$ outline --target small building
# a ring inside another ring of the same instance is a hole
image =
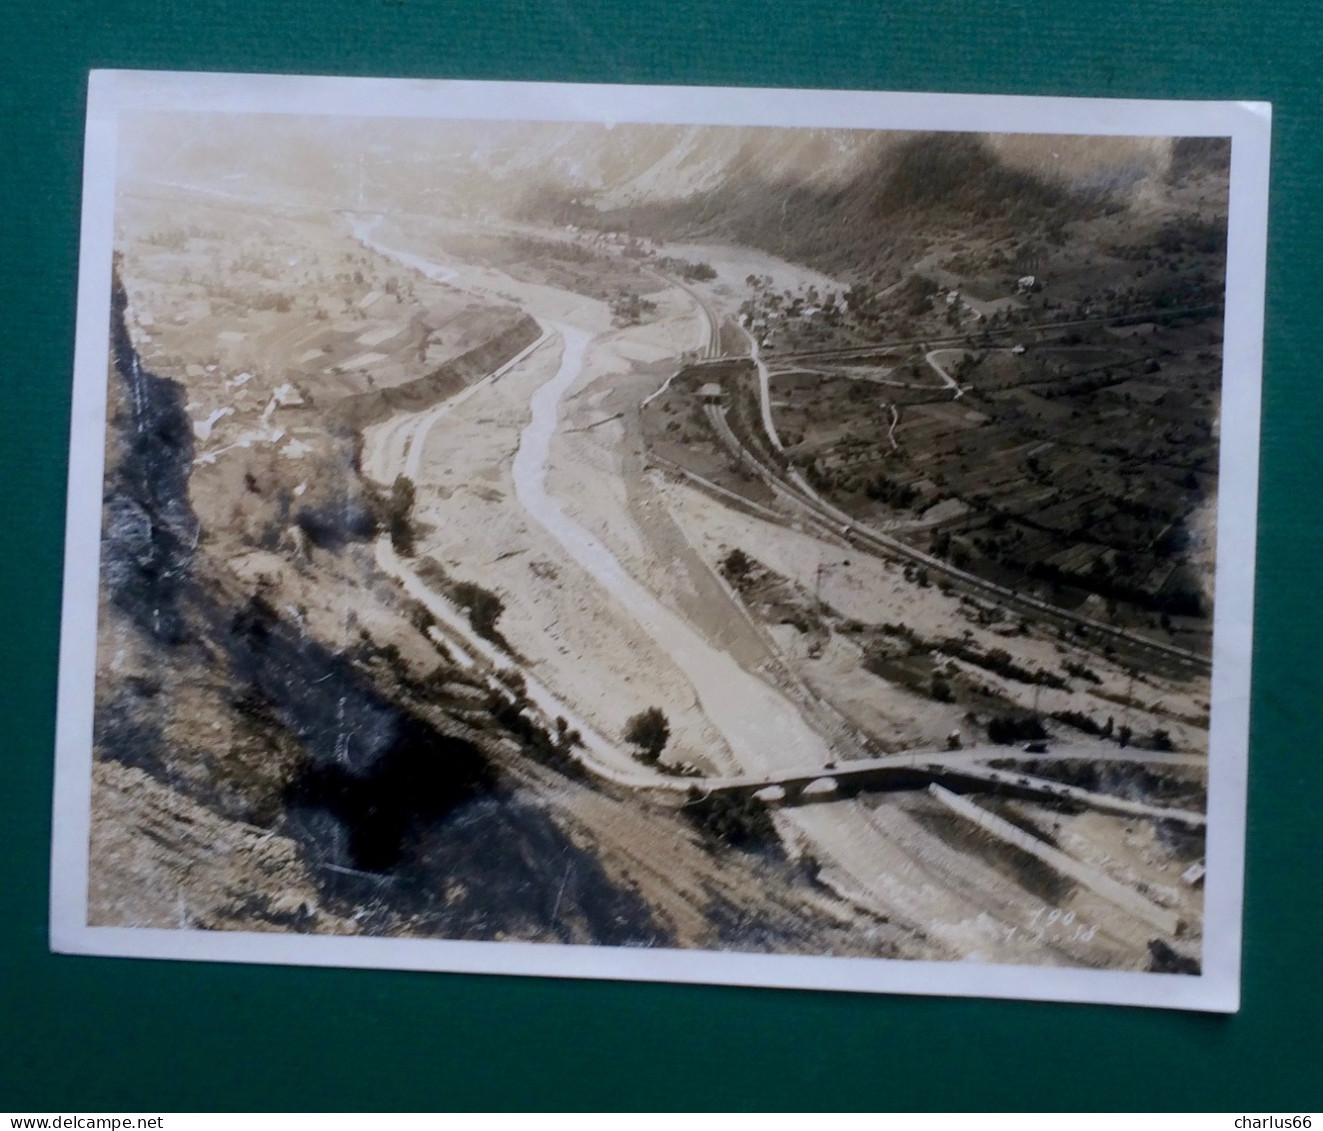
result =
[[[718,404],[724,402],[724,389],[719,383],[713,382],[709,382],[701,386],[699,390],[700,399],[707,404]]]
[[[274,389],[272,396],[272,403],[278,407],[298,407],[306,403],[299,390],[292,383],[283,383]]]

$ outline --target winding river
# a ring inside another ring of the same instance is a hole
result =
[[[537,345],[553,332],[561,340],[562,352],[558,371],[535,391],[530,400],[531,419],[522,432],[512,468],[516,497],[531,518],[554,538],[566,552],[620,603],[626,611],[688,677],[707,717],[723,734],[739,766],[728,768],[753,773],[824,764],[833,758],[830,746],[807,722],[791,700],[741,667],[732,657],[711,645],[697,630],[637,581],[603,542],[569,516],[547,488],[547,472],[552,440],[558,428],[561,400],[580,377],[593,334],[571,324],[539,320],[544,332]],[[409,252],[381,244],[372,236],[380,217],[355,217],[351,223],[354,236],[367,247],[437,281],[452,283],[458,278],[456,271]],[[416,473],[431,423],[455,406],[451,402],[420,416],[410,414],[415,426],[407,454],[407,470]],[[502,373],[526,357],[531,348],[502,368]]]
[[[591,336],[582,330],[559,322],[552,327],[564,342],[560,365],[554,376],[537,389],[530,401],[531,420],[522,432],[512,468],[517,499],[531,517],[549,533],[579,565],[620,602],[637,623],[688,676],[710,721],[722,732],[744,771],[754,771],[825,763],[831,756],[829,747],[788,700],[709,643],[681,617],[668,608],[632,576],[606,545],[568,516],[547,488],[547,467],[562,398],[580,377]]]

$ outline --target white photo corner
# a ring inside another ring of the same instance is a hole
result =
[[[1267,104],[388,80],[102,71],[91,74],[86,143],[54,800],[51,947],[60,953],[688,982],[1114,1003],[1233,1012],[1238,1007],[1270,114]]]

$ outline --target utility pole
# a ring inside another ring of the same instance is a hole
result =
[[[834,562],[828,562],[820,556],[815,575],[815,603],[819,616],[825,615],[825,606],[822,595],[822,588],[824,573],[830,567],[838,566],[848,567],[850,563],[849,559],[844,559]]]

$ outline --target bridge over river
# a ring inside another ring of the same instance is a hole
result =
[[[847,798],[862,792],[920,790],[935,784],[957,793],[983,792],[1026,799],[1056,801],[1120,815],[1168,820],[1190,827],[1203,827],[1206,816],[1201,812],[1155,805],[1116,795],[1090,790],[1017,769],[993,767],[992,762],[1021,761],[1038,766],[1052,763],[1125,764],[1156,768],[1165,766],[1206,770],[1208,760],[1200,755],[1091,747],[1031,753],[1000,747],[981,747],[959,752],[899,754],[796,770],[781,770],[765,774],[680,778],[675,781],[704,793],[752,796],[772,804],[793,805]]]

